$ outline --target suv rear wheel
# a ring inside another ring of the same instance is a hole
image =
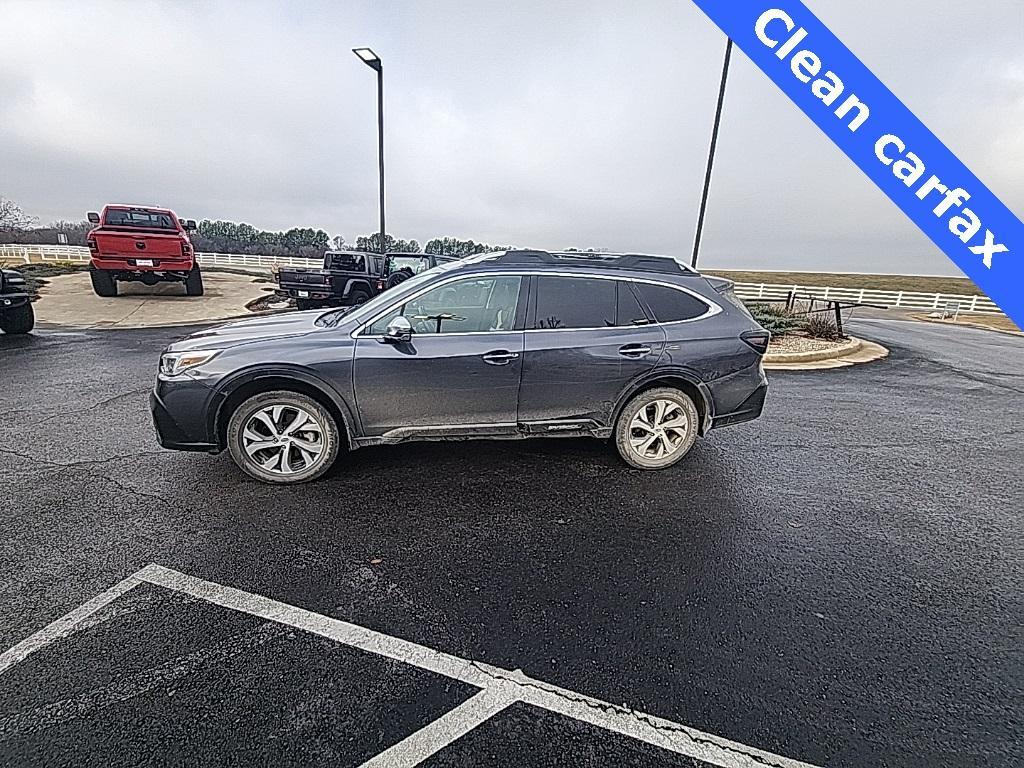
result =
[[[621,413],[615,428],[615,442],[619,453],[628,464],[639,469],[660,469],[669,467],[681,460],[691,449],[697,437],[699,415],[696,406],[687,394],[677,389],[665,387],[648,390],[639,394],[629,401]]]
[[[246,473],[263,482],[278,484],[293,484],[316,479],[329,469],[337,457],[340,441],[340,433],[334,418],[320,403],[304,394],[288,391],[272,391],[255,395],[242,403],[230,417],[227,432],[227,446],[234,461]]]

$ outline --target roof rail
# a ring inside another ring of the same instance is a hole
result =
[[[595,252],[553,252],[534,250],[511,250],[496,255],[492,263],[513,264],[525,264],[542,263],[568,267],[574,266],[585,267],[599,266],[605,268],[676,274],[697,274],[681,262],[671,257],[640,254],[630,254]]]

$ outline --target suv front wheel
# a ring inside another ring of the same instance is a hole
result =
[[[255,395],[242,403],[229,418],[227,433],[227,447],[235,463],[248,474],[261,481],[277,484],[292,484],[312,480],[324,474],[334,462],[339,450],[340,432],[333,416],[317,401],[303,394],[289,391],[272,391]]]
[[[699,416],[696,406],[687,394],[677,389],[665,387],[653,389],[642,392],[629,401],[620,414],[615,430],[615,440],[618,451],[623,459],[632,466],[641,469],[660,469],[669,467],[681,460],[691,449],[697,437]]]

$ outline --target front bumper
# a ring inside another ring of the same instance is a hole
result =
[[[30,303],[31,299],[28,294],[20,293],[9,293],[7,294],[0,294],[0,312],[6,310],[15,309]]]
[[[150,408],[158,441],[162,447],[175,450],[217,453],[221,450],[214,419],[222,398],[203,383],[182,377],[172,379],[160,377],[150,395]]]

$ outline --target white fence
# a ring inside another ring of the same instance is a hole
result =
[[[847,301],[875,304],[891,307],[922,310],[941,310],[955,303],[960,313],[979,313],[1002,314],[1001,310],[986,296],[843,288],[774,284],[736,283],[736,294],[745,300],[784,301],[792,290],[803,296],[812,295],[821,299]],[[87,247],[59,245],[31,245],[11,244],[0,246],[0,260],[29,262],[54,262],[58,261],[85,262],[89,260],[89,251]],[[241,267],[268,269],[274,265],[287,266],[307,266],[320,264],[319,259],[257,255],[206,253],[197,253],[199,264],[210,266]]]

